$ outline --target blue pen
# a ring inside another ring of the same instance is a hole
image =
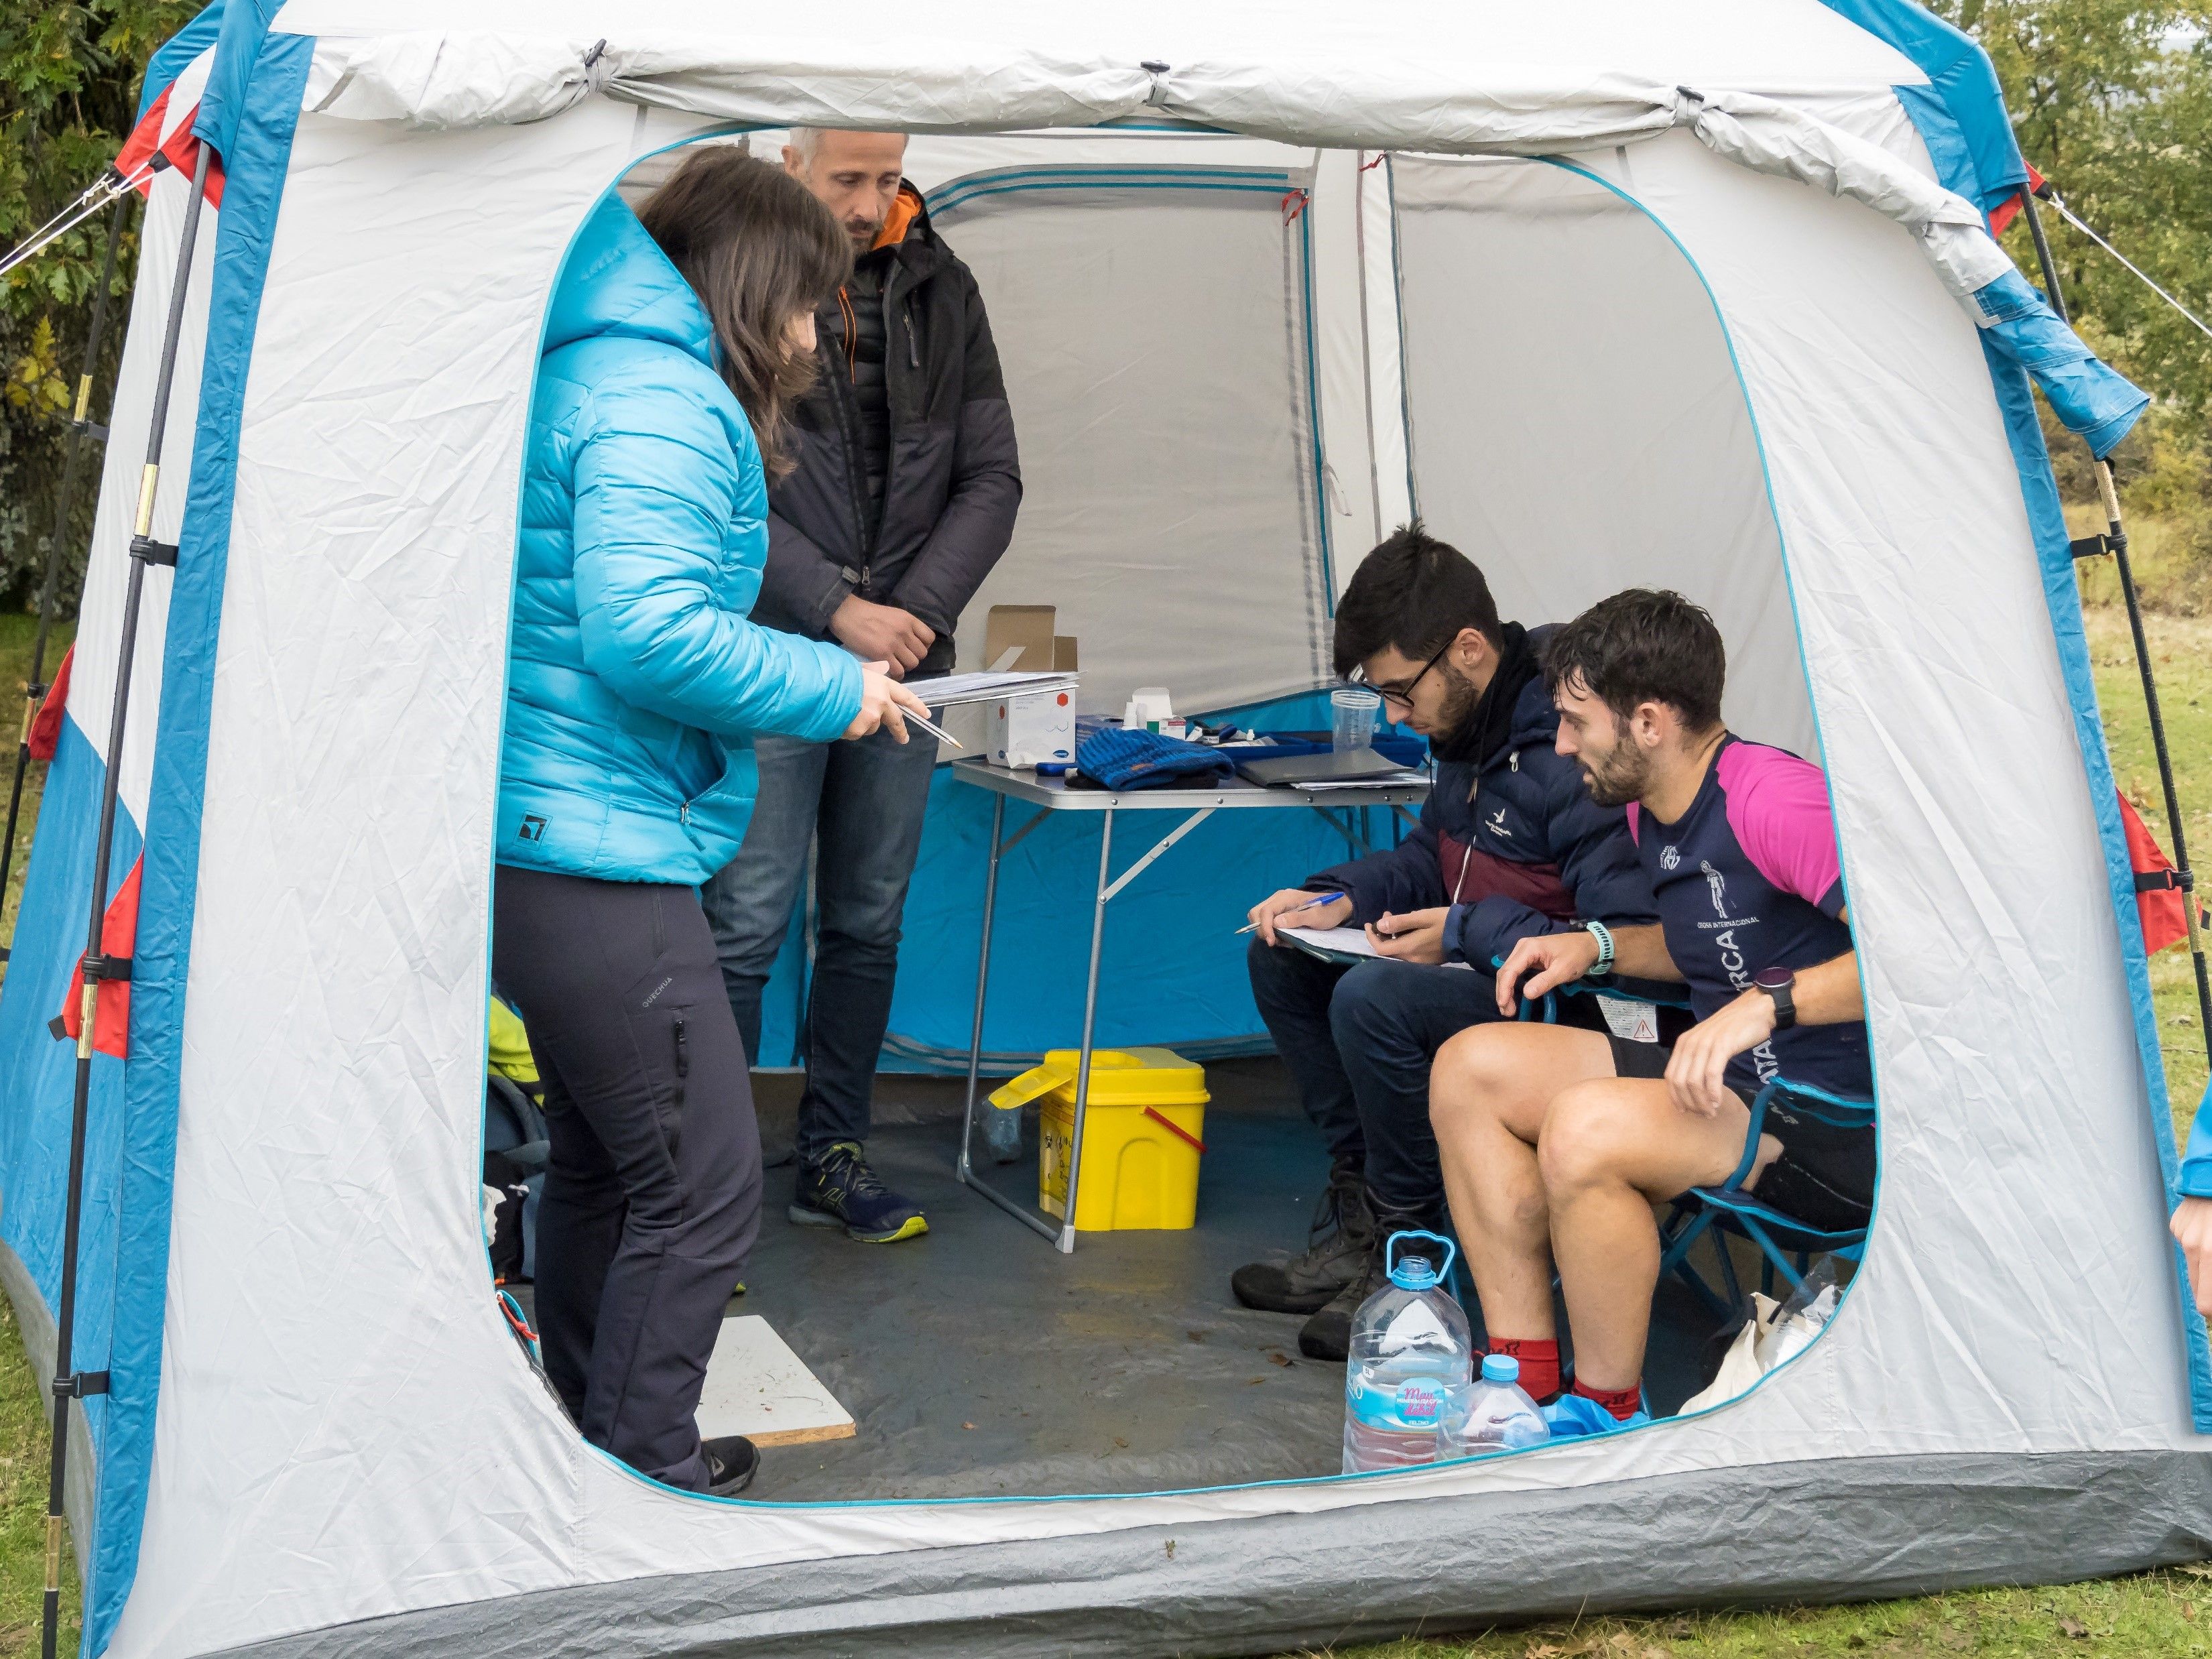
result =
[[[1305,903],[1281,914],[1285,915],[1298,914],[1306,909],[1314,908],[1341,899],[1347,899],[1349,896],[1340,891],[1316,895]],[[1255,931],[1260,924],[1254,922],[1235,931],[1239,935]]]

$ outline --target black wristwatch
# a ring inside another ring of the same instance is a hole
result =
[[[1793,969],[1777,966],[1762,969],[1753,980],[1753,986],[1768,995],[1775,1007],[1775,1030],[1783,1031],[1793,1028],[1797,1019],[1794,996],[1795,973]]]

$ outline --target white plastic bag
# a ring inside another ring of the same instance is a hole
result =
[[[1831,1257],[1815,1266],[1786,1304],[1779,1304],[1763,1294],[1753,1292],[1753,1314],[1735,1335],[1712,1382],[1680,1407],[1683,1415],[1727,1402],[1748,1390],[1760,1377],[1802,1352],[1817,1338],[1833,1313],[1840,1296]]]

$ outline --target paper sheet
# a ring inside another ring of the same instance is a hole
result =
[[[1278,927],[1277,934],[1315,955],[1326,958],[1375,957],[1378,955],[1362,927],[1304,928],[1291,927]]]

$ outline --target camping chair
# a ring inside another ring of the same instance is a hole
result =
[[[1800,1285],[1814,1255],[1834,1255],[1856,1263],[1865,1247],[1866,1227],[1823,1231],[1759,1201],[1741,1187],[1754,1164],[1765,1117],[1776,1099],[1787,1098],[1792,1109],[1840,1127],[1871,1127],[1876,1115],[1873,1102],[1844,1098],[1814,1087],[1776,1078],[1764,1085],[1753,1101],[1741,1158],[1732,1175],[1721,1186],[1693,1188],[1674,1200],[1674,1211],[1662,1229],[1662,1274],[1674,1273],[1723,1318],[1737,1313],[1745,1301],[1723,1232],[1747,1237],[1762,1253],[1761,1289],[1771,1297],[1777,1271],[1794,1291]],[[1687,1261],[1690,1249],[1711,1231],[1728,1296],[1723,1299]]]

